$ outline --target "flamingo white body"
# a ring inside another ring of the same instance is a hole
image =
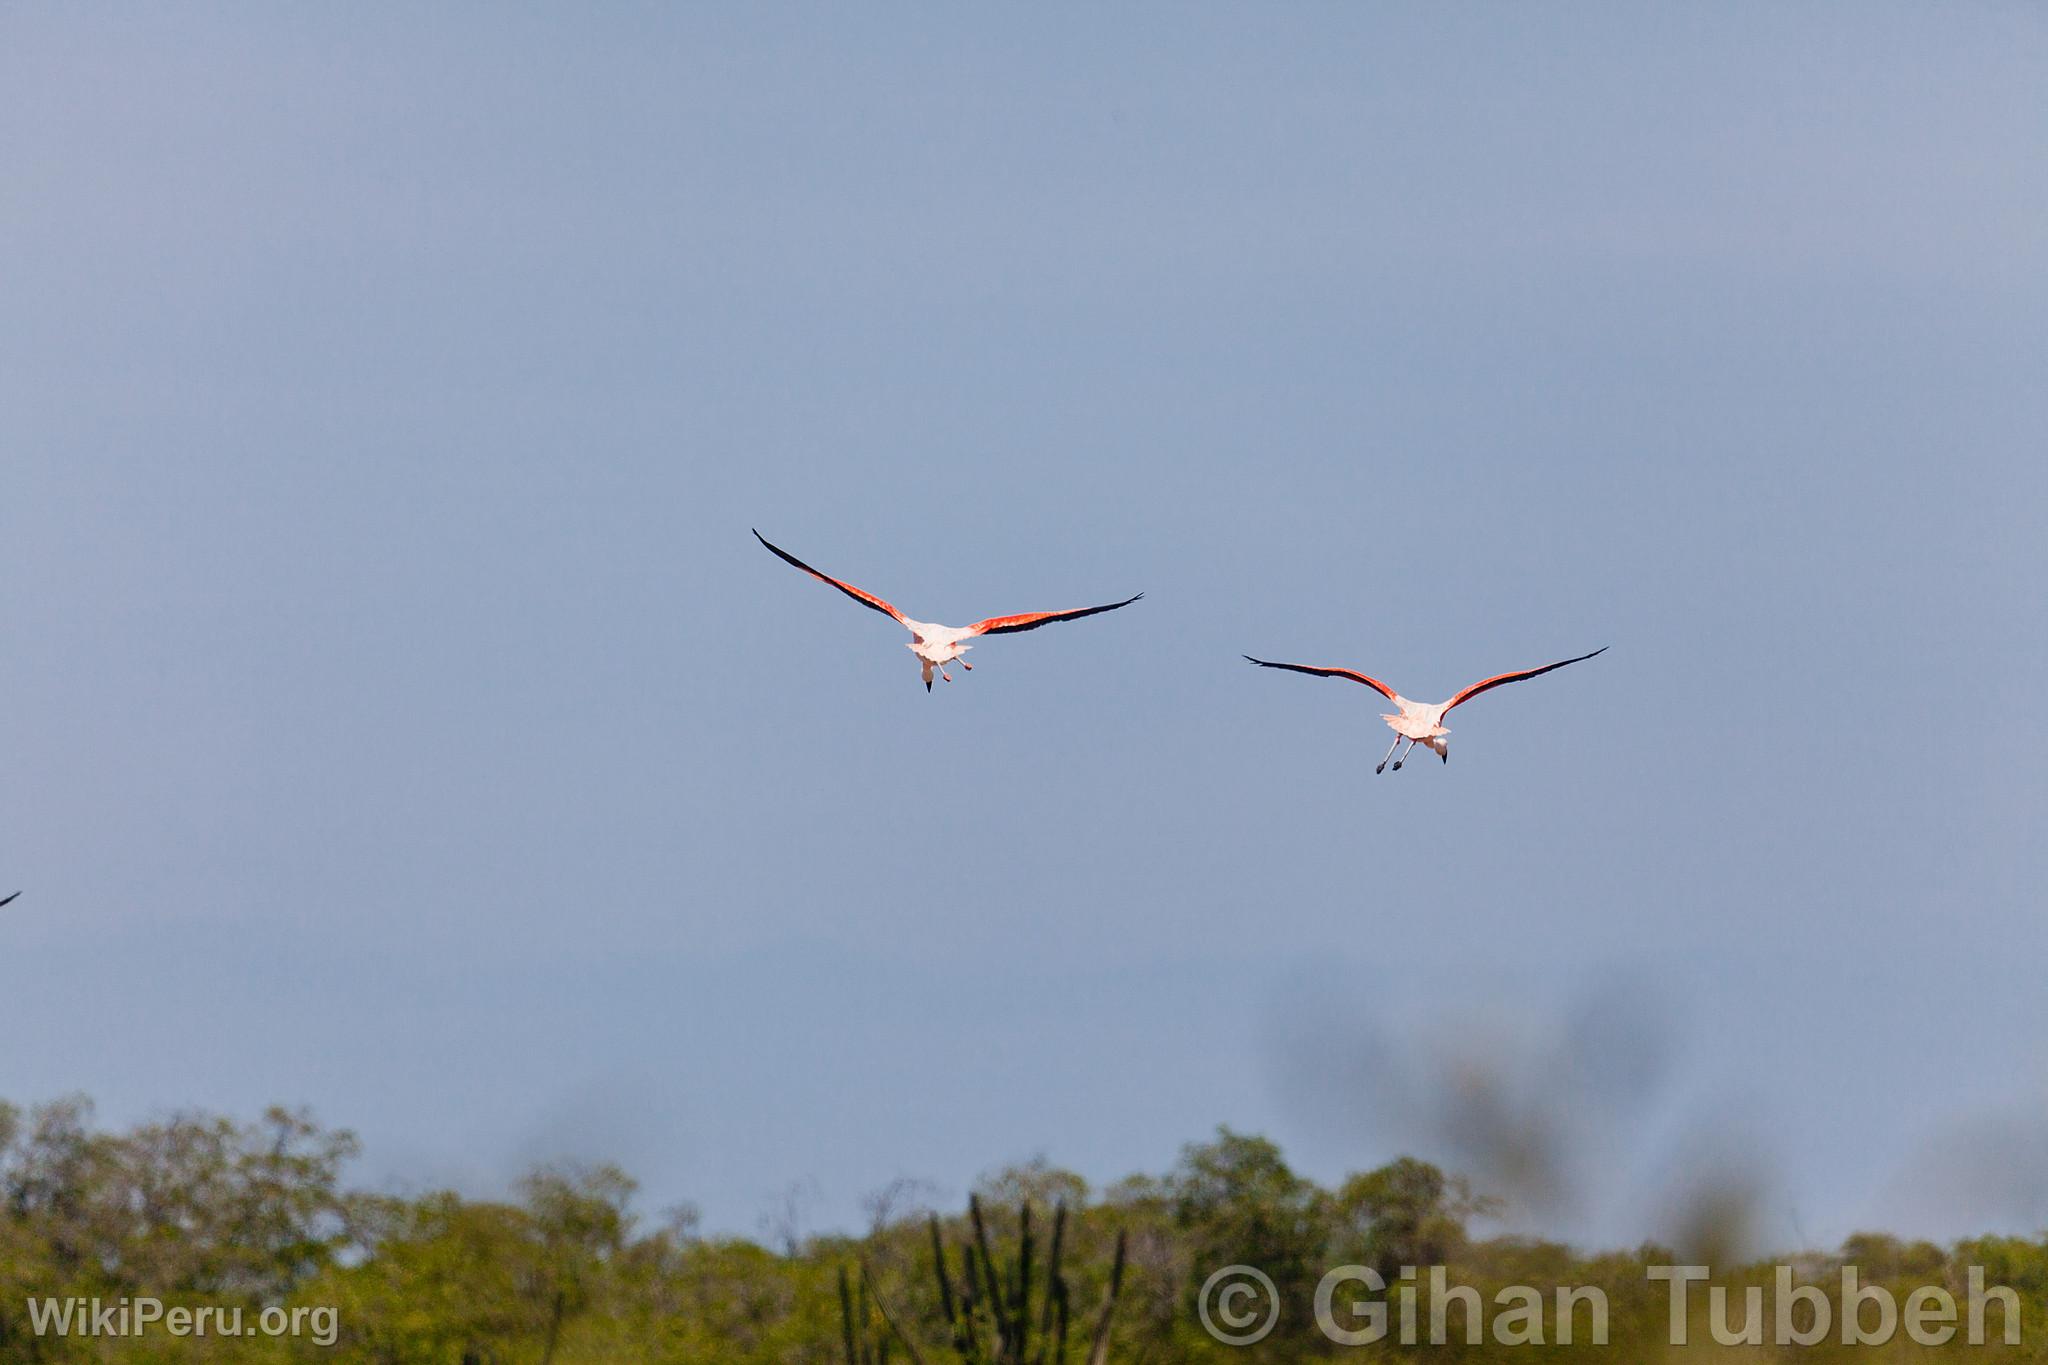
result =
[[[1449,730],[1442,721],[1450,710],[1492,688],[1527,679],[1603,654],[1605,647],[1588,654],[1531,669],[1498,674],[1464,688],[1448,701],[1436,703],[1415,702],[1399,695],[1383,681],[1353,670],[1271,662],[1244,656],[1255,665],[1326,677],[1341,677],[1376,689],[1398,708],[1398,712],[1381,717],[1398,738],[1374,770],[1376,774],[1383,772],[1405,739],[1410,747],[1391,765],[1398,772],[1417,745],[1425,746],[1447,763]]]
[[[1036,629],[1040,626],[1116,610],[1142,598],[1142,593],[1123,601],[1087,608],[987,618],[962,628],[911,619],[883,599],[811,567],[769,542],[755,530],[756,538],[773,554],[800,570],[832,586],[865,605],[891,617],[910,632],[913,638],[907,645],[920,662],[921,678],[929,693],[935,671],[943,681],[953,681],[947,665],[956,661],[968,672],[974,667],[962,657],[973,646],[964,642],[982,635],[1014,633]]]

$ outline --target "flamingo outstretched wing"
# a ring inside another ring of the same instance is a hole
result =
[[[988,634],[1015,633],[1033,630],[1048,624],[1076,619],[1115,610],[1129,605],[1145,596],[1141,593],[1119,602],[1086,608],[995,617],[976,622],[966,628],[966,637]]]
[[[754,529],[755,536],[768,550],[787,563],[828,584],[867,606],[883,613],[899,622],[907,625],[906,619],[893,605],[881,598],[817,570],[769,542]]]
[[[1317,667],[1260,660],[1249,656],[1243,656],[1250,662],[1262,667],[1288,670],[1321,677],[1340,677],[1374,688],[1392,702],[1398,700],[1394,691],[1386,684],[1372,677],[1349,669]]]
[[[1493,676],[1464,688],[1444,706],[1444,715],[1461,704],[1493,688],[1538,676],[1574,663],[1586,660],[1606,652],[1607,646],[1585,655],[1579,656],[1532,669],[1505,673]]]

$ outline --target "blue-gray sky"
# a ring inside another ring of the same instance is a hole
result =
[[[1769,1236],[1822,1242],[1869,1223],[1940,1234],[2048,1222],[2048,1171],[2016,1160],[2047,1127],[2041,586],[2048,573],[2048,22],[2033,5],[1771,7],[803,7],[23,6],[0,18],[1,881],[27,892],[0,920],[0,1096],[94,1095],[112,1123],[183,1107],[300,1103],[365,1135],[363,1179],[493,1190],[530,1160],[609,1157],[738,1233],[798,1180],[817,1227],[857,1223],[863,1194],[905,1175],[957,1196],[983,1169],[1040,1152],[1097,1180],[1159,1168],[1220,1123],[1267,1133],[1325,1179],[1409,1149],[1485,1162],[1438,1113],[1445,1069],[1476,1048],[1599,1160],[1552,1228],[1597,1240],[1651,1231],[1677,1174],[1740,1158],[1761,1175]],[[1363,667],[1421,696],[1605,644],[1610,654],[1459,711],[1451,761],[1373,778],[1386,733],[1363,689],[1249,669],[1239,653]],[[983,644],[973,676],[927,697],[896,629],[763,554],[748,527],[929,620],[1148,597],[1120,614]]]

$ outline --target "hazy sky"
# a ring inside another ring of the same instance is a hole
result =
[[[493,1191],[533,1160],[616,1158],[645,1180],[644,1208],[692,1198],[712,1228],[745,1233],[794,1181],[815,1227],[856,1224],[864,1194],[909,1175],[956,1199],[982,1170],[1041,1153],[1098,1181],[1165,1166],[1219,1123],[1266,1133],[1321,1179],[1411,1150],[1487,1172],[1489,1155],[1443,1078],[1484,1055],[1506,1112],[1547,1122],[1598,1169],[1539,1222],[1589,1239],[1640,1237],[1703,1170],[1756,1183],[1768,1240],[1826,1242],[1869,1223],[1938,1234],[2048,1222],[2042,582],[2048,577],[2048,18],[2018,3],[1968,6],[1034,6],[1004,12],[913,7],[10,6],[0,20],[0,755],[0,991],[0,1095],[24,1103],[84,1090],[109,1122],[285,1101],[364,1134],[363,1180]],[[1123,613],[981,644],[974,674],[927,697],[897,629],[762,553],[748,528],[930,620],[1148,597]],[[1352,686],[1250,669],[1239,654],[1362,667],[1419,696],[1607,644],[1609,654],[1457,712],[1451,759],[1379,777],[1381,699]]]

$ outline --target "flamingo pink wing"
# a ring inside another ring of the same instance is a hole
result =
[[[1444,706],[1444,715],[1461,704],[1495,687],[1535,677],[1577,662],[1589,659],[1605,652],[1607,646],[1586,655],[1579,656],[1532,669],[1505,673],[1488,678],[1473,684],[1462,690]]]
[[[1368,675],[1348,669],[1319,667],[1266,661],[1247,656],[1242,656],[1256,665],[1263,667],[1288,670],[1321,677],[1339,677],[1371,687],[1391,701],[1397,701],[1396,694],[1388,685]]]
[[[1033,613],[988,618],[966,627],[968,635],[1015,633],[1032,630],[1051,623],[1076,619],[1114,610],[1127,606],[1143,597],[1143,592],[1119,602],[1086,608],[1061,611]]]
[[[832,586],[858,601],[893,618],[903,624],[906,620],[895,607],[883,599],[819,571],[770,543],[755,529],[754,534],[767,549],[787,563]]]

